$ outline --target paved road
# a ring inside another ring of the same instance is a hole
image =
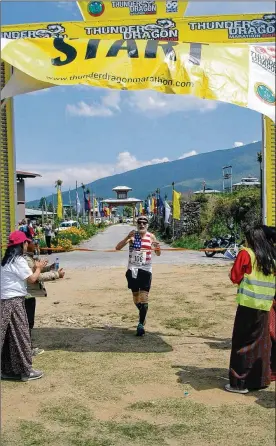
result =
[[[96,252],[82,252],[76,251],[68,253],[61,253],[58,255],[60,262],[60,266],[69,269],[99,267],[113,267],[126,266],[128,257],[127,254],[127,247],[123,251],[114,253]],[[163,251],[162,255],[159,257],[153,256],[153,263],[158,264],[173,264],[177,265],[182,264],[224,264],[229,262],[220,255],[218,255],[211,259],[206,257],[204,253],[192,251],[172,252]],[[116,244],[126,236],[133,228],[133,226],[123,224],[108,227],[105,231],[98,234],[90,240],[81,245],[82,248],[95,249],[114,249]],[[55,258],[55,254],[51,254],[49,261]],[[161,244],[164,248],[167,245]]]

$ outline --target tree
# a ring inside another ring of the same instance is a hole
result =
[[[49,212],[53,212],[53,203],[51,202],[49,203],[48,204],[48,210]]]
[[[60,188],[58,187],[62,187],[61,186],[63,182],[63,181],[59,179],[55,181],[55,187]]]
[[[125,206],[123,210],[123,215],[129,218],[133,215],[133,211],[131,206]]]
[[[261,181],[262,173],[262,152],[257,152],[257,160],[260,166],[260,179]]]
[[[263,185],[263,180],[262,163],[263,159],[262,154],[262,152],[257,152],[257,160],[259,163],[260,175],[261,191],[260,190],[261,196],[260,195],[261,201],[261,213],[263,209],[263,197],[262,193]]]
[[[46,198],[45,197],[41,197],[39,204],[39,209],[44,209],[45,211],[45,202]]]

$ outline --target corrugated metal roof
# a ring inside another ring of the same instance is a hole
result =
[[[42,215],[42,211],[40,210],[34,209],[30,209],[26,208],[25,211],[25,216],[38,216]],[[53,215],[53,213],[51,212],[47,212],[47,215]],[[45,217],[46,216],[46,212],[44,212]]]
[[[41,175],[36,173],[29,172],[17,170],[16,173],[17,176],[26,178],[30,178],[41,177]]]

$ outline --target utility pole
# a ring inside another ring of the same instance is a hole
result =
[[[69,198],[70,212],[70,217],[72,221],[73,218],[72,211],[72,207],[71,194],[71,190],[69,187]]]
[[[95,195],[93,192],[92,196],[93,204],[93,218],[92,223],[95,224]]]
[[[231,165],[229,166],[225,166],[222,168],[223,176],[223,192],[228,192],[232,193],[232,167]]]
[[[83,192],[83,210],[82,215],[83,223],[85,223],[85,186],[82,182],[81,188],[82,186]]]

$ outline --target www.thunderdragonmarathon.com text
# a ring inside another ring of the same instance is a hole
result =
[[[175,81],[157,76],[140,77],[130,78],[112,75],[105,73],[97,73],[93,72],[88,74],[80,75],[73,75],[65,77],[57,77],[47,76],[47,79],[51,81],[75,81],[89,79],[101,80],[105,80],[118,83],[129,84],[137,84],[147,82],[151,82],[156,84],[160,84],[165,86],[188,87],[194,87],[194,83],[189,81],[185,81],[179,80]]]

